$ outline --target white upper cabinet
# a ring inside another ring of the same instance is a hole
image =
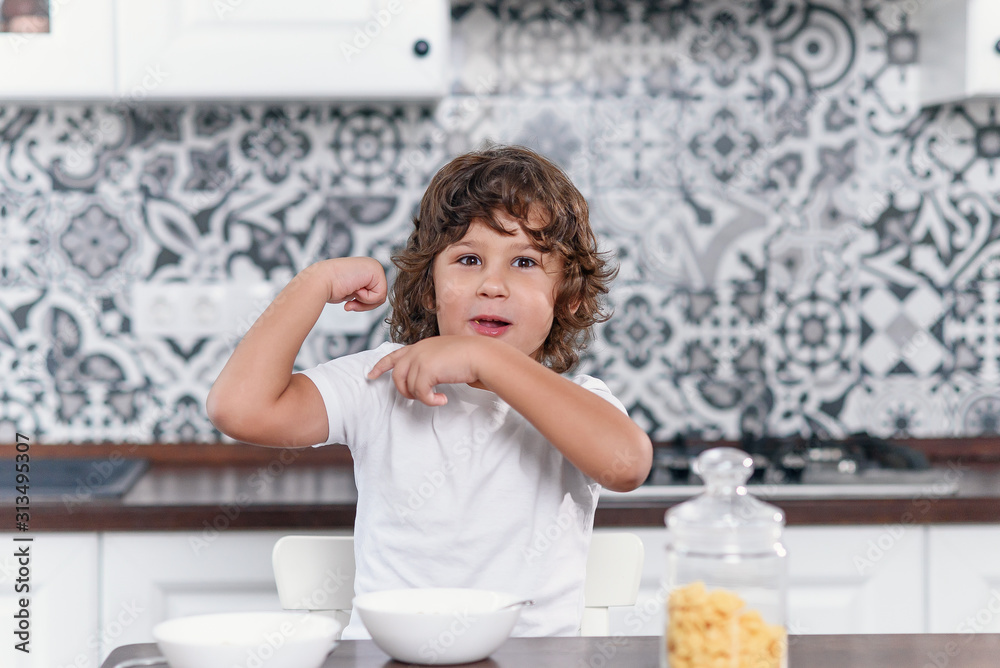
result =
[[[51,2],[50,33],[0,33],[0,101],[85,100],[135,102],[147,100],[436,100],[447,94],[450,35],[450,5],[448,0],[76,0]]]
[[[113,0],[74,0],[70,2],[50,2],[50,33],[0,33],[0,100],[22,100],[33,101],[53,98],[68,99],[109,98],[115,96],[114,67]]]
[[[1000,3],[996,0],[930,0],[919,4],[916,27],[920,40],[920,100],[922,107],[965,99],[1000,97]]]
[[[450,19],[448,0],[116,0],[117,24],[117,78],[120,94],[126,99],[360,99],[435,99],[446,94]]]

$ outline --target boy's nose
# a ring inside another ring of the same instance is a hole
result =
[[[479,292],[482,296],[491,297],[498,297],[507,296],[508,292],[508,288],[505,276],[501,270],[488,270],[483,273],[479,288]]]

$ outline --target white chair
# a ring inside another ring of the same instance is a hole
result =
[[[355,562],[352,537],[304,536],[285,536],[276,542],[272,555],[273,570],[282,608],[292,610],[306,610],[334,617],[345,627],[349,621],[354,589]],[[609,636],[609,607],[635,605],[644,558],[643,544],[638,537],[629,533],[600,533],[593,536],[587,562],[585,584],[585,606],[581,626],[581,636]]]
[[[355,558],[353,536],[285,536],[277,541],[272,552],[272,565],[280,602],[283,609],[312,611],[332,617],[341,623],[341,630],[348,625],[354,594]]]
[[[644,560],[644,545],[637,535],[629,533],[595,533],[592,538],[587,560],[584,590],[584,608],[581,626],[581,636],[610,636],[610,623],[609,607],[634,606],[636,602]]]

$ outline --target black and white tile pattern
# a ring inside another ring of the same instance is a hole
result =
[[[0,106],[0,442],[21,430],[45,442],[218,440],[205,415],[203,400],[239,334],[197,338],[146,336],[135,333],[130,288],[137,282],[283,281],[321,257],[368,254],[384,262],[406,235],[410,217],[430,176],[445,160],[488,139],[532,145],[563,165],[587,197],[604,247],[616,253],[622,270],[611,298],[617,315],[599,329],[580,369],[605,378],[641,425],[661,440],[680,432],[735,439],[743,432],[844,434],[862,429],[884,436],[975,435],[1000,431],[1000,103],[982,101],[920,109],[916,103],[918,36],[912,27],[910,0],[453,0],[453,93],[437,106],[266,104]],[[379,343],[386,335],[377,321],[366,334],[322,334],[309,338],[298,360],[302,366]]]

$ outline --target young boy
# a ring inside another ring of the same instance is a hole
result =
[[[600,486],[624,492],[641,484],[651,467],[651,442],[601,381],[587,376],[565,377],[593,323],[603,318],[600,301],[612,274],[598,254],[585,200],[556,165],[526,149],[500,146],[457,158],[437,172],[425,193],[407,245],[393,260],[399,270],[391,298],[391,344],[331,361],[303,373],[292,373],[295,356],[326,303],[344,303],[345,311],[370,311],[386,301],[387,283],[381,264],[370,258],[336,258],[315,263],[296,276],[247,333],[215,383],[208,398],[209,415],[221,432],[241,441],[278,446],[347,443],[353,455],[358,498],[355,529],[356,593],[406,587],[472,587],[511,592],[536,603],[523,611],[514,635],[573,635],[579,632],[586,558]],[[343,638],[366,637],[355,614]]]

